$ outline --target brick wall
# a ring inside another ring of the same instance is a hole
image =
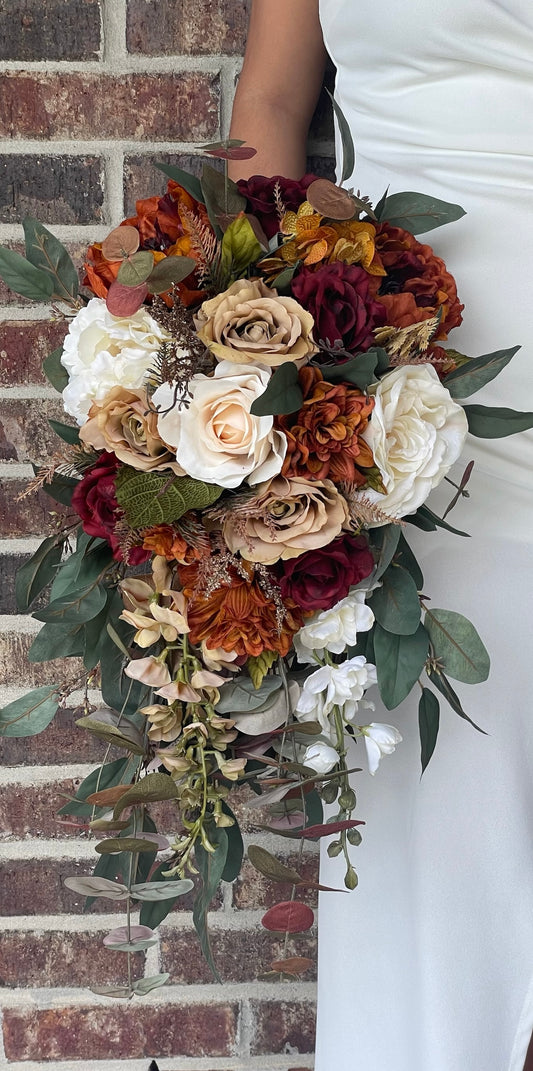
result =
[[[258,921],[273,892],[251,870],[214,905],[212,926],[215,950],[225,981],[221,987],[211,983],[198,951],[187,901],[163,926],[159,948],[149,950],[140,972],[170,971],[171,985],[131,1005],[92,995],[87,987],[121,980],[121,955],[104,950],[103,934],[122,919],[109,913],[108,900],[91,914],[82,914],[82,903],[62,883],[67,875],[88,873],[94,858],[93,844],[74,826],[61,824],[55,814],[63,798],[100,758],[98,744],[74,728],[72,710],[64,710],[42,737],[3,741],[0,781],[1,1012],[0,1069],[72,1071],[144,1071],[154,1056],[166,1071],[254,1071],[311,1067],[313,1043],[313,981],[271,986],[256,977],[278,948]],[[29,212],[54,229],[80,264],[86,244],[102,237],[133,209],[135,198],[164,190],[164,179],[151,165],[152,158],[195,164],[195,143],[227,134],[233,89],[245,38],[248,0],[0,0],[0,243],[20,246],[22,217]],[[65,329],[50,320],[50,310],[16,298],[0,284],[0,702],[4,703],[55,676],[52,667],[29,666],[24,659],[37,623],[16,614],[13,589],[14,570],[49,529],[49,498],[16,499],[31,473],[29,461],[41,458],[52,443],[46,417],[57,414],[57,402],[39,370],[43,357],[60,343]],[[314,130],[314,168],[328,173],[331,149],[325,107],[320,108]],[[313,937],[305,936],[294,951],[312,955]],[[309,854],[307,866],[314,871],[317,855]],[[250,838],[244,803],[240,813]]]

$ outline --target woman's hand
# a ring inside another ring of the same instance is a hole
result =
[[[244,64],[237,88],[231,126],[231,137],[241,139],[258,150],[253,160],[232,162],[230,172],[233,179],[246,178],[253,174],[278,175],[299,179],[305,172],[307,133],[323,81],[326,55],[318,14],[318,0],[253,0]]]

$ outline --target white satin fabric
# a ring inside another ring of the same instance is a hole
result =
[[[425,572],[425,590],[433,604],[460,611],[475,622],[493,658],[489,682],[473,687],[457,685],[466,712],[488,732],[483,737],[441,703],[441,731],[434,756],[421,781],[415,695],[391,713],[378,704],[372,718],[397,725],[405,738],[393,756],[385,758],[375,776],[357,774],[358,816],[366,820],[362,847],[352,850],[361,883],[353,894],[322,894],[319,923],[319,1008],[316,1071],[522,1071],[533,1023],[533,543],[533,432],[507,438],[469,441],[464,457],[476,459],[469,500],[462,502],[448,519],[472,534],[472,539],[406,530]],[[420,190],[463,205],[468,214],[462,220],[420,238],[434,246],[456,278],[465,309],[463,326],[452,333],[448,344],[473,356],[520,343],[523,349],[502,374],[471,401],[533,410],[533,2],[524,0],[320,0],[325,41],[338,69],[337,98],[353,130],[358,162],[350,184],[377,200],[385,190]],[[323,854],[322,881],[342,888],[343,865]],[[435,508],[452,497],[447,484],[429,503]],[[365,765],[361,746],[354,748],[353,765]]]

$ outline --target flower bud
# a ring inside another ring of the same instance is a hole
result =
[[[330,858],[334,858],[341,854],[342,850],[342,845],[340,841],[334,841],[329,844],[327,849],[327,853]]]
[[[322,786],[320,793],[321,797],[325,803],[330,804],[334,803],[337,798],[339,787],[337,781],[330,781]]]
[[[358,846],[362,843],[362,838],[361,834],[358,829],[352,828],[347,831],[347,838],[349,842],[352,846]]]
[[[358,877],[353,867],[349,865],[344,879],[344,883],[347,889],[351,891],[357,887],[358,883]]]
[[[354,791],[350,788],[344,790],[339,798],[339,806],[345,811],[352,812],[356,805],[356,796]]]

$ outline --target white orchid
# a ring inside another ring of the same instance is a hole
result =
[[[306,748],[303,758],[303,764],[313,770],[318,774],[326,774],[330,772],[339,761],[339,756],[337,752],[334,748],[322,741],[316,741]]]
[[[316,657],[323,658],[326,651],[337,654],[341,653],[349,646],[356,646],[358,633],[370,630],[374,622],[374,614],[365,601],[366,591],[354,590],[330,609],[318,613],[305,624],[294,637],[294,645],[299,662],[313,663]]]
[[[364,656],[357,656],[338,665],[325,665],[310,675],[305,681],[295,711],[297,718],[302,721],[318,721],[326,735],[330,736],[331,730],[329,716],[335,706],[341,708],[345,721],[352,721],[358,709],[359,702],[368,688],[377,682],[376,667],[365,660]]]
[[[374,775],[378,767],[382,756],[392,754],[396,747],[396,745],[402,741],[402,736],[396,728],[390,725],[382,723],[372,723],[364,727],[360,727],[360,731],[364,738],[366,748],[368,765],[370,774]]]

